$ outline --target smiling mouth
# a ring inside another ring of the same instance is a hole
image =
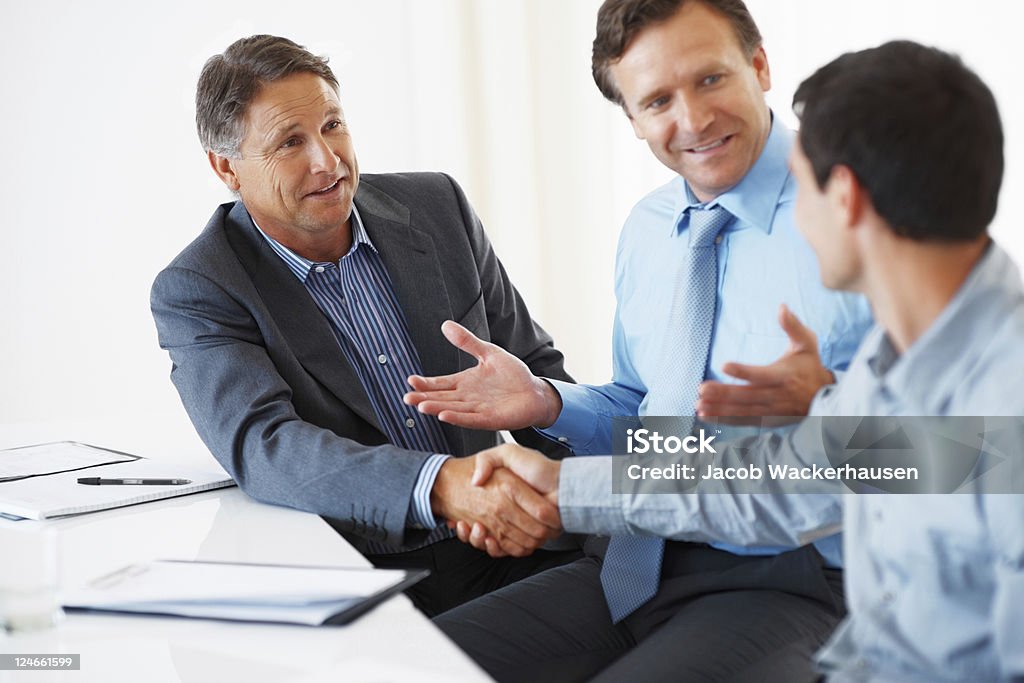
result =
[[[726,144],[734,136],[728,135],[720,139],[707,145],[691,148],[685,151],[693,153],[704,153],[718,148]]]
[[[319,190],[314,191],[309,193],[309,196],[320,196],[329,194],[334,191],[339,187],[341,182],[344,178],[339,178],[331,184]]]

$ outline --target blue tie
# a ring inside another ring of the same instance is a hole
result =
[[[705,377],[716,308],[718,270],[717,247],[718,235],[732,217],[724,208],[717,206],[711,209],[689,208],[689,246],[688,259],[674,295],[669,329],[675,334],[666,341],[659,380],[650,390],[646,414],[654,416],[681,416],[692,415],[698,387]],[[664,550],[664,539],[636,536],[616,536],[610,540],[603,563],[600,577],[613,622],[617,623],[651,599],[657,593]]]

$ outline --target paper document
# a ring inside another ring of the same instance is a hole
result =
[[[138,460],[139,456],[132,455],[71,441],[64,441],[0,450],[0,482],[15,480],[24,478],[78,470],[100,465]]]
[[[71,450],[56,448],[60,444],[44,444],[38,448],[47,462],[89,462],[88,454],[77,453],[75,449],[98,451],[92,458],[107,463],[39,476],[20,477],[0,482],[0,513],[5,517],[26,518],[38,520],[109,509],[235,485],[233,481],[224,471],[206,470],[124,454],[76,443]],[[79,484],[77,480],[85,477],[163,479],[188,479],[191,483],[182,485],[106,485],[94,486]],[[106,456],[123,455],[129,459],[125,461],[103,461]],[[4,458],[9,451],[0,451],[0,461]],[[20,465],[18,471],[25,471]]]
[[[65,595],[62,601],[67,608],[161,614],[234,620],[278,622],[312,625],[347,622],[388,597],[423,578],[425,572],[411,574],[405,571],[359,568],[309,567],[201,562],[157,561],[132,565],[94,580],[84,587]]]

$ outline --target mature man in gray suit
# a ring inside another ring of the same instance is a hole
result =
[[[434,575],[413,589],[410,597],[430,615],[521,578],[579,557],[576,551],[532,551],[558,533],[558,510],[509,472],[485,489],[469,485],[474,458],[464,456],[496,445],[495,433],[460,429],[419,414],[401,401],[410,374],[443,375],[468,367],[473,359],[449,346],[439,330],[442,322],[451,318],[516,355],[537,375],[566,378],[562,355],[531,317],[495,255],[459,185],[442,174],[386,174],[361,177],[338,96],[338,82],[325,61],[285,38],[255,36],[239,40],[205,64],[197,89],[197,128],[213,170],[241,201],[220,205],[201,234],[155,279],[150,300],[161,344],[173,361],[171,377],[201,438],[243,489],[256,499],[320,514],[379,566],[431,568]],[[446,519],[476,519],[500,536],[504,558],[496,560],[454,539]],[[551,452],[547,440],[528,431],[516,438]]]

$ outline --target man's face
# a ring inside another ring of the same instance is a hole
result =
[[[770,130],[770,116],[763,94],[771,87],[766,53],[761,48],[748,60],[728,19],[698,2],[687,2],[672,18],[643,30],[628,47],[621,59],[609,67],[638,138],[645,140],[654,154],[663,164],[685,178],[700,201],[708,201],[733,187],[745,176],[760,155]]]
[[[814,251],[818,260],[821,280],[825,286],[831,289],[858,291],[859,269],[858,251],[851,232],[843,221],[845,216],[835,183],[830,180],[824,190],[819,187],[811,163],[797,141],[790,155],[790,168],[799,188],[794,210],[796,224]]]
[[[348,221],[358,183],[358,165],[337,94],[328,82],[312,73],[298,73],[263,86],[248,107],[244,120],[244,136],[240,147],[241,159],[230,160],[231,172],[225,180],[231,188],[238,191],[244,204],[259,226],[276,239],[295,248],[334,234]]]

